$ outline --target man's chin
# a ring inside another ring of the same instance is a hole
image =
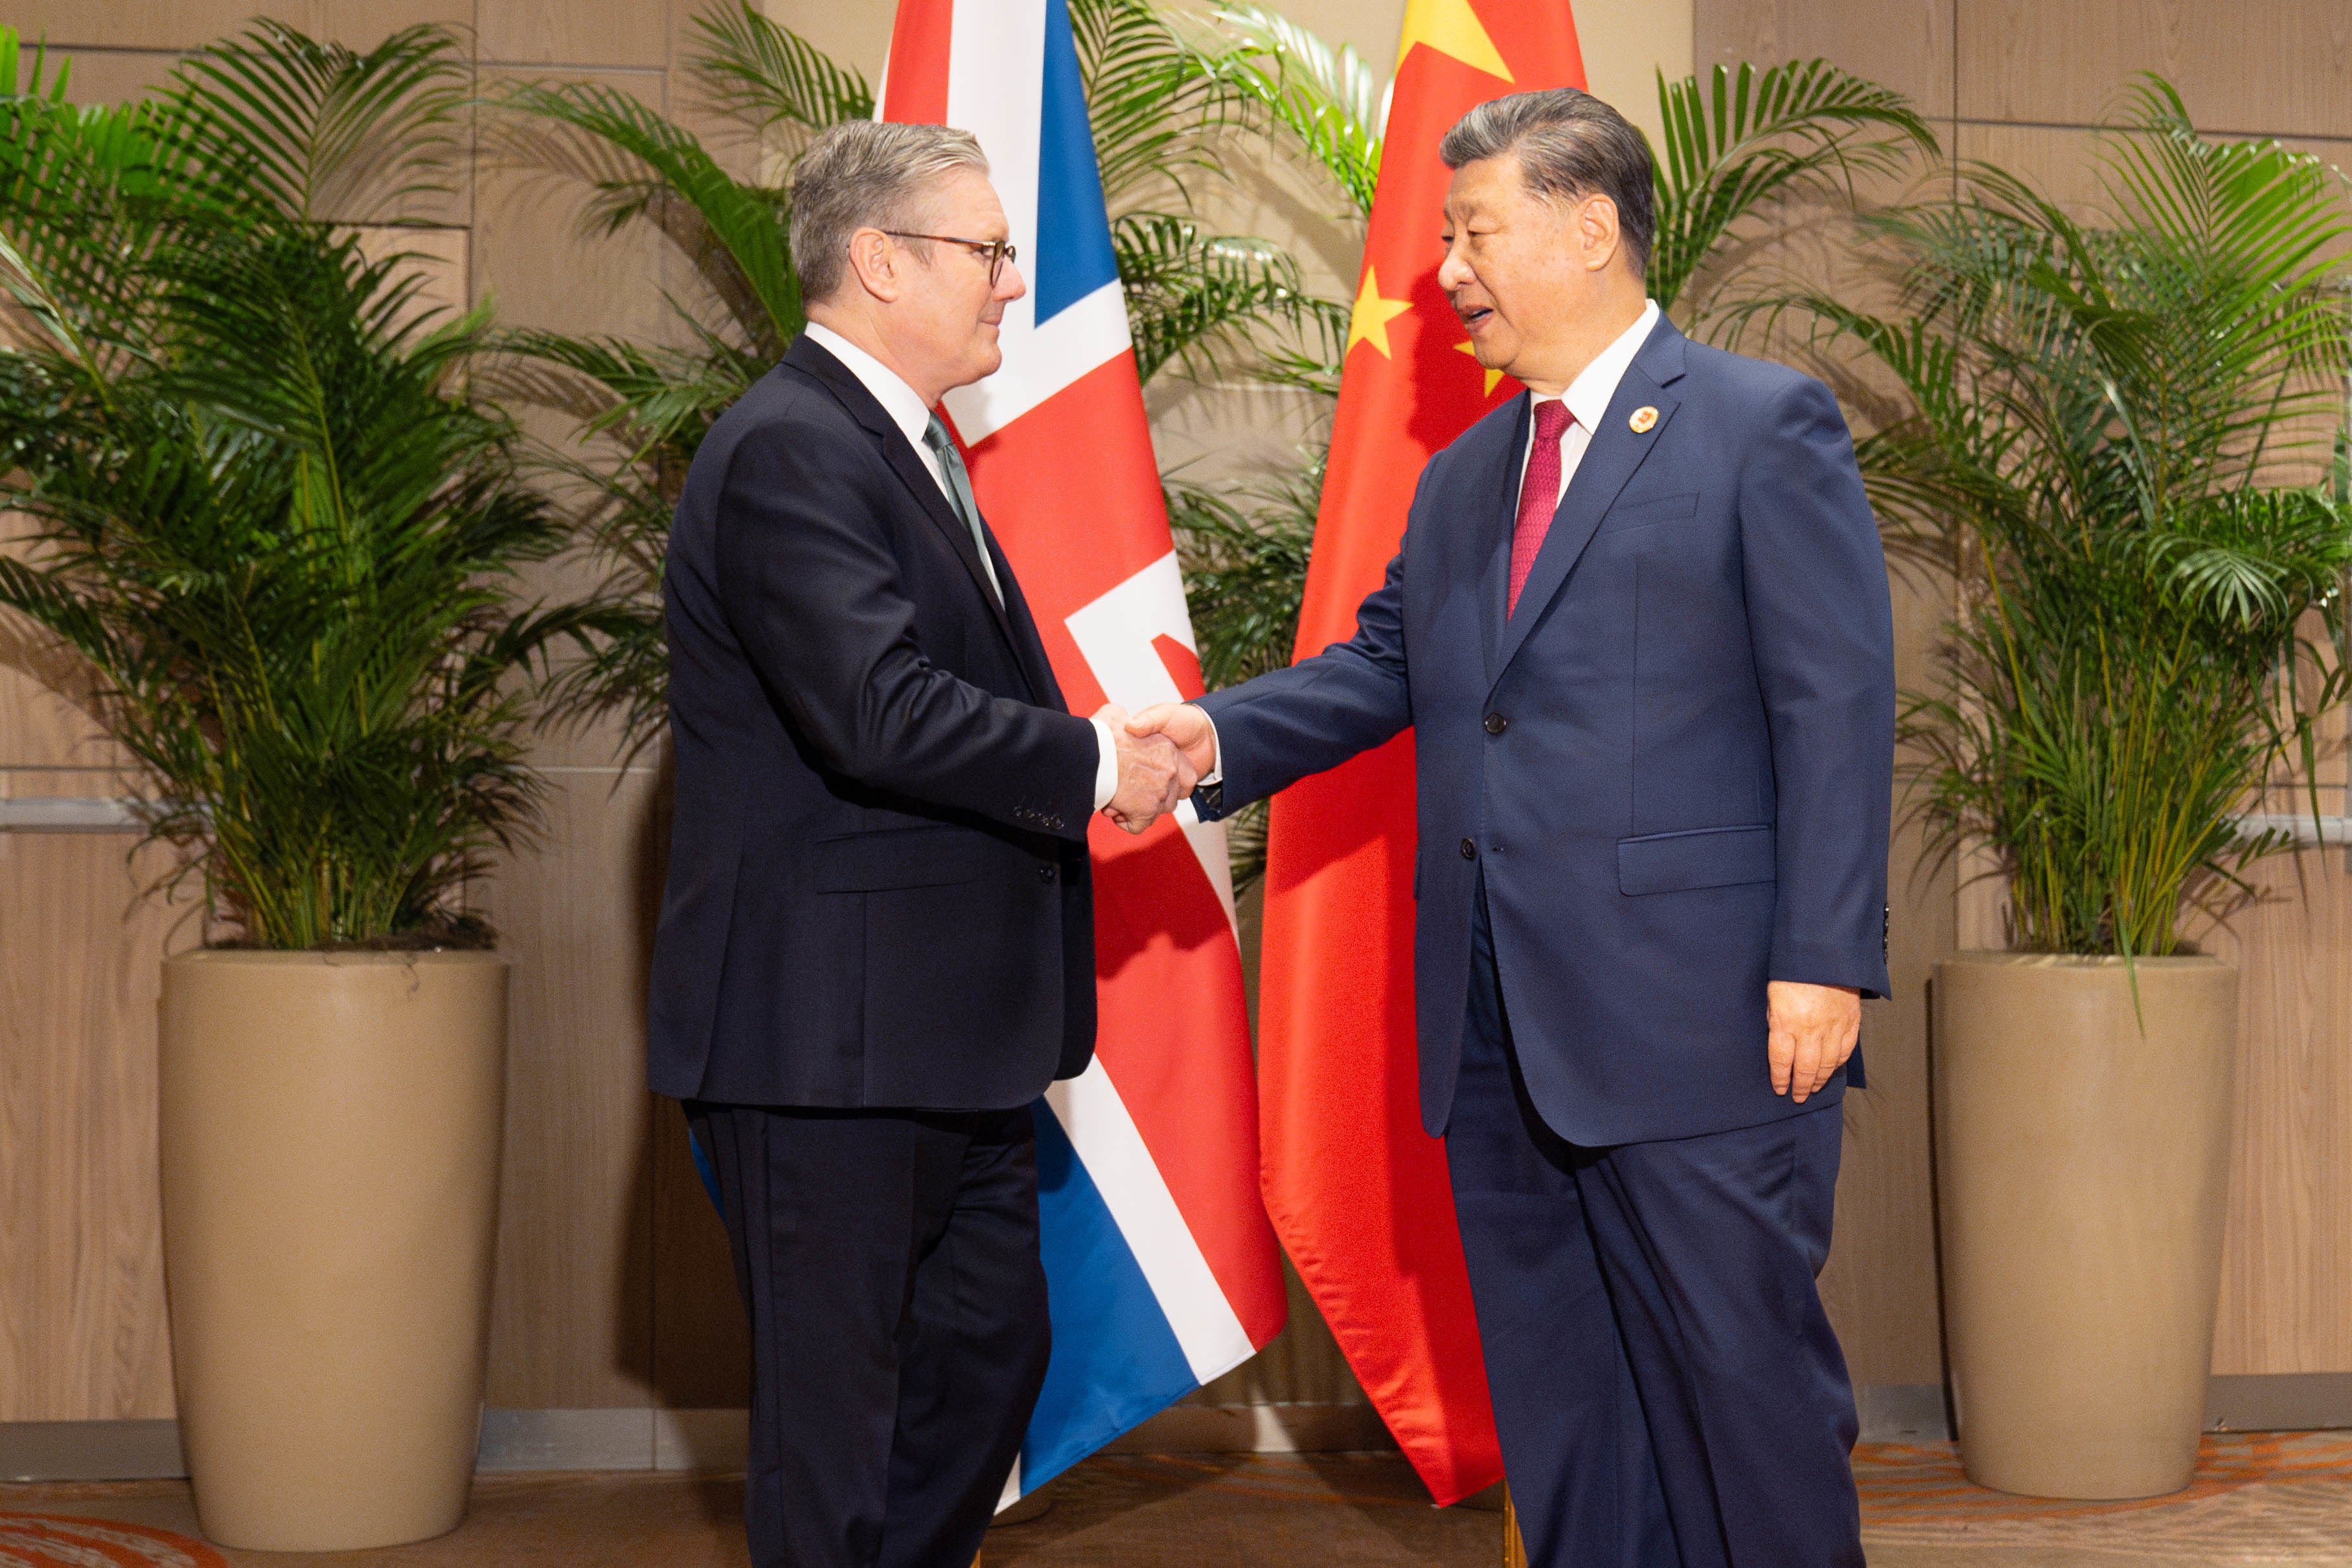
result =
[[[1476,325],[1464,324],[1471,351],[1482,367],[1491,370],[1507,370],[1515,345],[1505,341],[1508,336],[1493,318],[1489,317]]]

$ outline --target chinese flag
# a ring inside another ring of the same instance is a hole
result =
[[[1502,1467],[1442,1145],[1423,1132],[1418,1102],[1412,975],[1414,785],[1411,734],[1281,793],[1272,804],[1261,991],[1261,1108],[1264,1192],[1274,1225],[1359,1378],[1438,1503],[1451,1503],[1501,1479]],[[1520,388],[1477,362],[1437,280],[1447,171],[1437,155],[1442,134],[1476,103],[1512,92],[1585,84],[1569,0],[1409,0],[1381,166],[1347,350],[1296,653],[1302,658],[1354,634],[1356,607],[1381,580],[1402,537],[1414,485],[1428,457]]]

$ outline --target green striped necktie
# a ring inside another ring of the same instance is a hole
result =
[[[1003,599],[964,465],[945,423],[935,413],[931,415],[924,437],[927,445],[935,455],[945,476],[951,506],[970,530],[998,608],[1003,608]]]

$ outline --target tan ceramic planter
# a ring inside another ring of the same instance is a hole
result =
[[[2162,1495],[2189,1484],[2204,1414],[2217,1294],[2230,1147],[2237,977],[2234,967],[2206,956],[2137,961],[2138,1013],[2129,975],[2119,960],[1971,952],[1945,960],[1937,970],[1934,1051],[1935,1133],[1946,1331],[1962,1460],[1971,1480],[2006,1491],[2054,1498],[2114,1499]]]
[[[181,1429],[205,1533],[226,1546],[325,1552],[390,1545],[444,1534],[462,1519],[478,1445],[493,1258],[503,1101],[508,964],[488,953],[320,954],[203,951],[170,960],[163,986],[161,1082],[165,1259]]]

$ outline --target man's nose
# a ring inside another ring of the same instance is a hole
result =
[[[1451,291],[1472,280],[1475,275],[1465,263],[1461,259],[1455,248],[1449,246],[1438,270],[1437,277],[1441,288]]]
[[[1007,301],[1018,299],[1027,292],[1025,281],[1016,263],[1007,259],[1000,274],[992,297]]]

